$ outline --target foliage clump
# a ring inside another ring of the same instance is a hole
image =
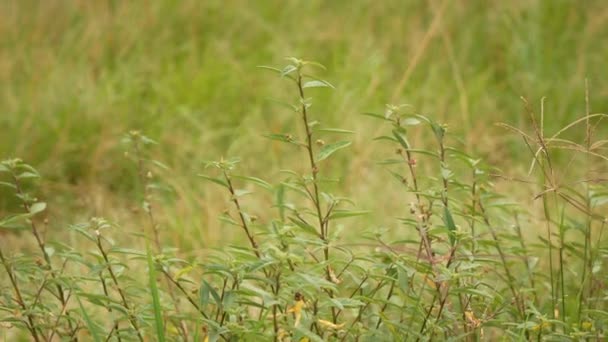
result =
[[[356,201],[333,191],[335,181],[327,173],[335,156],[349,152],[351,131],[325,126],[312,109],[311,93],[334,85],[314,75],[323,65],[290,57],[284,68],[261,67],[279,74],[293,89],[295,100],[284,104],[299,123],[291,132],[270,132],[265,137],[292,146],[301,154],[302,164],[281,171],[270,180],[239,173],[239,158],[230,158],[207,162],[201,178],[223,189],[230,208],[217,216],[228,226],[234,226],[243,234],[242,244],[232,245],[194,258],[162,242],[167,233],[158,221],[158,196],[171,190],[159,176],[168,167],[150,157],[150,147],[157,143],[134,130],[124,138],[140,186],[138,197],[147,225],[132,230],[98,216],[69,227],[83,242],[75,246],[54,240],[44,215],[47,205],[35,196],[39,173],[18,158],[2,161],[0,171],[5,177],[0,186],[14,194],[20,202],[20,212],[0,219],[1,229],[28,230],[38,249],[20,253],[4,245],[0,246],[2,269],[0,316],[4,337],[28,336],[35,341],[72,340],[118,341],[137,340],[215,341],[258,340],[288,341],[489,340],[501,335],[515,340],[568,339],[604,339],[607,321],[604,231],[606,220],[602,213],[608,197],[603,178],[590,176],[608,160],[602,153],[605,141],[594,137],[595,128],[606,115],[589,113],[549,137],[544,130],[542,105],[539,118],[525,101],[533,132],[528,133],[508,125],[502,125],[519,134],[530,152],[531,167],[526,179],[512,178],[462,150],[446,126],[406,105],[387,105],[384,113],[364,113],[386,124],[386,134],[375,138],[379,149],[393,150],[392,157],[379,161],[377,172],[386,172],[403,191],[401,198],[387,198],[375,193],[379,207],[394,200],[403,208],[393,229],[361,226],[359,218],[370,211],[356,207]],[[498,192],[495,181],[508,178],[512,185],[539,187],[534,203],[541,203],[540,215],[526,203],[513,203],[508,193]],[[565,154],[584,168],[582,180],[562,179],[560,164]],[[248,210],[253,188],[273,198],[259,217]],[[561,138],[562,133],[584,125],[586,140],[581,144]],[[417,146],[409,133],[419,130],[432,137],[433,144]],[[128,236],[133,244],[123,247]]]

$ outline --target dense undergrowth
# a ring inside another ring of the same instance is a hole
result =
[[[259,175],[246,174],[235,155],[201,165],[200,180],[223,190],[228,208],[215,216],[241,233],[242,243],[192,256],[167,242],[173,232],[163,229],[160,218],[164,195],[170,192],[168,167],[151,157],[156,142],[137,131],[128,132],[123,142],[138,178],[141,209],[133,212],[146,224],[133,227],[99,217],[65,227],[79,236],[76,246],[56,238],[46,215],[47,202],[53,205],[53,197],[37,199],[37,185],[43,180],[35,168],[16,158],[1,162],[2,189],[16,196],[15,214],[0,219],[1,229],[18,231],[36,247],[25,251],[1,244],[0,319],[3,339],[125,341],[133,340],[286,341],[515,340],[603,340],[608,322],[606,279],[605,214],[607,199],[605,139],[594,135],[606,114],[592,114],[588,105],[585,115],[556,132],[546,132],[542,100],[539,113],[524,99],[523,108],[533,130],[524,131],[506,124],[501,125],[521,139],[529,154],[511,162],[529,166],[528,175],[508,175],[464,151],[447,126],[407,105],[389,105],[379,113],[366,113],[355,120],[384,124],[384,134],[373,138],[375,149],[389,151],[393,157],[380,161],[374,171],[403,191],[395,198],[369,192],[380,207],[397,203],[402,212],[389,227],[361,223],[369,208],[358,208],[356,199],[335,192],[337,180],[328,175],[332,159],[339,155],[348,159],[351,130],[326,126],[322,117],[314,111],[311,94],[333,88],[332,84],[315,76],[325,67],[291,57],[284,68],[261,67],[279,75],[294,94],[292,99],[274,99],[296,118],[297,126],[264,136],[281,144],[282,153],[297,153],[301,163]],[[414,132],[432,137],[433,145],[414,146],[408,137]],[[509,191],[524,186],[537,194],[526,203]],[[564,138],[576,129],[585,140],[577,143]],[[496,181],[508,182],[509,187],[495,188]],[[569,177],[572,168],[581,179]],[[247,209],[256,202],[256,214]],[[349,181],[366,182],[352,176]]]

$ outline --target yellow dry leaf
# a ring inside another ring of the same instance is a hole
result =
[[[298,292],[297,291],[294,297],[295,301],[295,302],[293,306],[287,310],[287,313],[293,313],[295,318],[294,326],[299,326],[301,318],[302,310],[305,306],[305,303],[302,295]]]
[[[332,282],[337,285],[338,285],[342,282],[336,275],[333,269],[330,266],[329,271],[329,275],[331,282]]]
[[[287,310],[287,314],[288,313],[300,314],[305,305],[304,301],[302,300],[300,300],[295,302],[294,306],[293,306]]]
[[[319,324],[324,327],[326,328],[333,329],[340,329],[344,327],[345,323],[337,324],[333,324],[335,323],[326,320],[318,319]]]
[[[468,310],[470,311],[465,311],[465,316],[470,325],[474,327],[478,327],[480,324],[480,320],[476,318],[473,312],[473,311]]]

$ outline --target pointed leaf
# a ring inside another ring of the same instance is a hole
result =
[[[321,132],[333,133],[346,134],[353,134],[356,132],[354,131],[342,129],[332,128],[325,128],[323,129],[319,129],[316,131]]]
[[[76,296],[77,301],[81,312],[88,328],[88,330],[92,337],[93,341],[98,342],[104,341],[103,340],[102,336],[104,335],[100,328],[99,327],[91,318],[88,314],[78,296]]]
[[[211,177],[201,174],[198,175],[198,176],[204,179],[212,182],[222,186],[226,188],[228,188],[228,184],[223,180],[217,178]]]
[[[393,130],[393,135],[399,143],[404,149],[409,150],[410,148],[410,146],[405,137],[402,136],[397,130]]]
[[[308,81],[303,84],[302,88],[316,88],[323,87],[336,88],[328,82],[323,80],[310,80],[312,81]]]
[[[448,235],[450,243],[454,247],[455,243],[456,226],[453,219],[452,215],[447,206],[445,207],[444,208],[444,223],[448,230]]]
[[[366,214],[370,213],[370,211],[362,210],[334,210],[329,217],[331,219],[337,219],[350,217],[366,215]]]
[[[272,189],[272,185],[271,185],[267,182],[261,179],[256,177],[242,176],[233,176],[233,178],[249,181],[264,188],[265,189],[271,191]]]
[[[153,260],[151,251],[149,245],[147,245],[147,258],[149,279],[149,287],[153,302],[154,319],[155,323],[156,336],[156,340],[160,342],[164,342],[164,335],[165,337],[163,322],[163,314],[162,309],[160,303],[160,299],[158,287],[156,279],[156,267]]]
[[[338,150],[346,147],[350,145],[352,143],[348,141],[341,141],[336,143],[328,144],[324,145],[320,150],[317,156],[316,161],[321,161],[327,158],[331,155]]]

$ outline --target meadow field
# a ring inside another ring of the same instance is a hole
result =
[[[490,341],[604,341],[608,327],[608,234],[604,232],[608,223],[608,113],[608,7],[604,1],[529,0],[327,1],[169,1],[67,1],[0,0],[0,339],[7,341]]]

